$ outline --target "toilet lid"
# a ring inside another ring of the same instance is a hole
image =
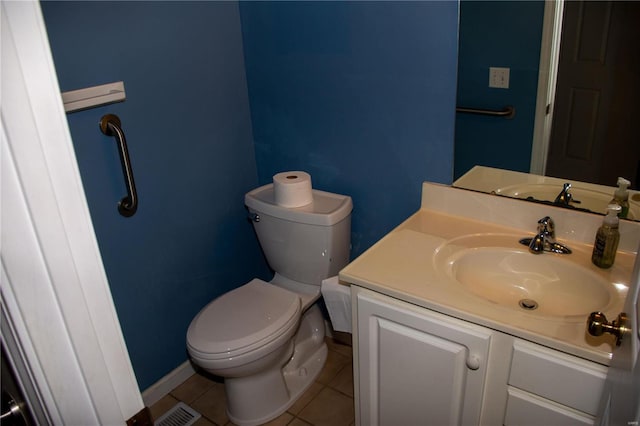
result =
[[[187,340],[190,347],[209,358],[214,358],[218,355],[227,357],[231,355],[236,356],[254,349],[277,337],[297,324],[301,308],[300,297],[295,293],[254,278],[252,281],[221,296],[210,303],[193,319],[187,334]]]

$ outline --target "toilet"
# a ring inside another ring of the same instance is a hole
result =
[[[276,274],[270,282],[255,279],[215,299],[202,309],[191,322],[187,334],[187,348],[192,361],[203,370],[224,378],[227,401],[227,414],[232,422],[241,426],[265,423],[286,411],[314,381],[324,365],[327,355],[324,318],[316,303],[319,298],[322,280],[336,275],[349,261],[352,201],[350,197],[312,189],[312,202],[302,207],[290,208],[279,206],[275,201],[273,184],[268,184],[245,194],[245,200],[255,231],[268,263]]]

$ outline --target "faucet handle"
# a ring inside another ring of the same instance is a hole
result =
[[[543,233],[555,240],[555,226],[554,222],[552,218],[547,216],[538,221],[538,234]]]

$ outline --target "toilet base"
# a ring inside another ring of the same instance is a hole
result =
[[[278,368],[250,378],[225,378],[225,387],[227,394],[227,415],[231,421],[239,426],[251,426],[265,423],[277,417],[286,411],[309,388],[321,371],[327,359],[328,349],[324,339],[324,322],[318,306],[314,304],[303,316],[299,329],[294,338],[294,351],[290,360],[280,369]]]

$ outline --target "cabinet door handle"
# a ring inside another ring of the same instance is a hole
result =
[[[480,357],[474,354],[470,354],[467,358],[466,363],[467,367],[472,370],[478,370],[480,367]]]

